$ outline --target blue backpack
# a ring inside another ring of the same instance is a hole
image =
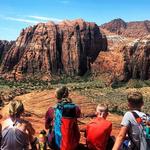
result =
[[[73,147],[77,147],[78,143],[79,143],[80,135],[77,123],[76,107],[77,107],[76,105],[70,102],[64,101],[62,102],[57,104],[57,106],[55,108],[54,128],[54,137],[55,145],[57,149],[66,150],[72,150],[76,149]]]

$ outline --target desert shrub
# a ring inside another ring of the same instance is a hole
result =
[[[147,85],[149,88],[150,86],[150,80],[146,80],[144,81],[145,85]]]
[[[147,87],[149,82],[147,81],[140,80],[132,79],[131,80],[130,79],[128,83],[127,81],[126,87],[129,88],[138,88]]]

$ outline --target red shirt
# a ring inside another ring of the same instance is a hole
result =
[[[107,145],[108,140],[110,136],[112,128],[112,123],[102,118],[98,118],[97,116],[97,118],[92,120],[87,126],[87,131],[86,129],[87,137],[87,144],[89,149],[94,150],[105,150]]]

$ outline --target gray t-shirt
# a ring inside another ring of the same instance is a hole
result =
[[[10,119],[9,118],[10,124],[10,125],[3,129],[2,132],[1,150],[29,150],[29,139],[27,134],[23,132],[19,129],[16,126],[18,122],[19,124],[19,119],[16,123],[15,125],[14,122]]]
[[[137,145],[137,147],[140,147],[140,150],[148,150],[147,145],[146,138],[146,134],[145,134],[143,126],[138,124],[136,120],[131,111],[127,111],[129,112],[126,112],[122,120],[121,125],[124,126],[128,127],[128,135],[132,142],[129,143],[129,147],[131,146],[132,148],[134,142],[134,145]],[[144,122],[148,119],[146,114],[142,112],[136,110],[132,110],[138,114],[138,115],[143,121]]]

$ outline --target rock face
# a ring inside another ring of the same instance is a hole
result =
[[[0,40],[0,65],[3,59],[4,59],[5,55],[12,45],[13,43],[13,41],[9,42],[4,40]]]
[[[131,41],[127,43],[122,43],[122,47],[120,44],[120,48],[116,47],[112,49],[108,47],[109,51],[105,52],[100,52],[100,53],[96,60],[92,65],[92,72],[95,74],[105,74],[108,76],[107,78],[111,84],[114,80],[128,81],[127,80],[132,78],[134,79],[138,79],[145,80],[150,79],[150,36],[147,36],[149,37],[139,40],[137,40]],[[108,42],[109,44],[109,40],[108,38]]]
[[[57,74],[78,75],[83,75],[90,67],[90,63],[95,61],[98,55],[101,50],[107,50],[107,42],[106,37],[101,35],[99,28],[95,23],[90,23],[84,21],[80,19],[79,20],[69,21],[64,21],[58,24],[54,24],[53,22],[43,23],[38,24],[32,27],[30,27],[22,31],[20,35],[9,51],[6,55],[2,63],[1,72],[5,76],[16,79],[23,78],[29,76],[35,76],[39,78],[50,78],[52,74]]]
[[[106,83],[110,83],[110,84],[115,80],[122,81],[126,79],[125,72],[125,66],[126,62],[125,62],[123,53],[111,51],[107,51],[109,52],[100,52],[100,53],[96,60],[92,65],[91,70],[92,68],[92,74],[93,72],[94,76],[98,77],[99,75],[104,77],[104,78],[106,82]]]
[[[106,23],[100,26],[100,28],[105,29],[106,29],[111,32],[121,35],[126,36],[124,37],[136,38],[140,38],[146,36],[150,34],[150,21],[146,20],[148,21],[140,21],[130,22],[126,22],[121,19],[115,19],[108,23]]]
[[[126,64],[125,71],[127,75],[128,78],[141,79],[143,80],[150,79],[150,36],[146,38],[139,41],[135,41],[129,44],[123,48],[123,52],[125,57]]]

